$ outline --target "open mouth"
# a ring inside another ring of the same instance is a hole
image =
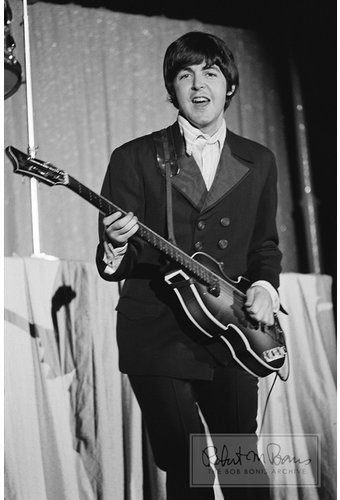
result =
[[[195,104],[205,104],[209,102],[211,102],[209,101],[211,100],[206,97],[201,96],[197,96],[192,99],[192,102]]]

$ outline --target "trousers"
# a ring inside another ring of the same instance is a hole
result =
[[[211,435],[216,434],[252,434],[256,440],[258,393],[258,383],[256,378],[245,371],[235,361],[224,367],[217,367],[213,380],[209,381],[176,379],[168,377],[129,375],[130,382],[139,404],[149,437],[155,461],[159,468],[166,471],[166,484],[167,500],[215,500],[213,487],[214,477],[211,473],[211,485],[207,487],[190,487],[190,434],[203,434],[205,430],[201,416],[202,414]],[[224,487],[222,484],[221,489],[226,500],[240,499],[245,500],[266,500],[270,498],[268,486],[258,487]]]

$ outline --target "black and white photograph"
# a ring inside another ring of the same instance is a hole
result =
[[[337,340],[336,336],[337,134],[337,3],[317,0],[246,0],[218,2],[151,2],[95,0],[4,0],[3,246],[4,250],[3,427],[4,470],[3,493],[4,500],[337,500]]]

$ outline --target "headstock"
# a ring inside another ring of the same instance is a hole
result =
[[[36,158],[33,158],[12,146],[8,146],[5,150],[7,155],[13,164],[13,169],[15,173],[34,178],[48,185],[67,185],[69,181],[67,173],[59,169],[48,162],[45,162]]]

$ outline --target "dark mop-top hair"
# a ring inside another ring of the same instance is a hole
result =
[[[191,65],[196,65],[205,62],[207,67],[217,65],[225,77],[227,82],[227,91],[225,109],[229,106],[232,98],[235,94],[239,85],[239,77],[238,70],[235,63],[234,56],[223,40],[216,36],[208,33],[197,31],[193,31],[185,34],[170,44],[166,51],[163,64],[163,74],[166,88],[168,92],[170,102],[178,109],[178,104],[173,85],[174,80],[179,71]]]

